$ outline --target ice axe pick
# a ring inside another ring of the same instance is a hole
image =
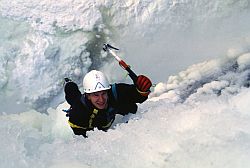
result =
[[[114,56],[114,58],[118,61],[120,66],[126,70],[133,81],[135,84],[136,82],[138,77],[131,69],[129,65],[118,56],[116,54],[113,50],[119,50],[119,49],[114,47],[109,44],[104,44],[103,46],[103,50],[107,52],[111,53],[112,56]]]

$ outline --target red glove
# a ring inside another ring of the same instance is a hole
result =
[[[144,96],[148,96],[148,95],[150,92],[150,88],[152,85],[152,83],[149,78],[143,75],[139,75],[137,79],[136,85],[137,87],[138,92],[142,95]]]

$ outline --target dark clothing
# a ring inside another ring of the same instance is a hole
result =
[[[107,131],[105,130],[109,129],[115,118],[115,115],[118,114],[125,115],[129,113],[136,113],[137,109],[136,103],[141,103],[145,101],[148,97],[142,96],[137,90],[135,85],[123,84],[122,83],[118,84],[113,84],[108,91],[108,108],[103,110],[95,109],[91,102],[87,99],[85,95],[80,92],[77,85],[73,82],[67,82],[64,89],[66,101],[72,106],[69,113],[69,123],[75,135],[82,135],[86,137],[86,132],[96,127],[100,130]]]

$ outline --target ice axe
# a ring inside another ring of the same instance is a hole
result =
[[[127,62],[125,62],[118,56],[116,54],[113,50],[119,50],[119,49],[114,47],[109,44],[104,44],[103,46],[103,50],[112,54],[119,63],[119,65],[127,71],[129,76],[130,76],[134,83],[136,83],[138,76],[131,70],[130,66],[125,63]]]

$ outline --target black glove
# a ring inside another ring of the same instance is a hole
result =
[[[70,79],[65,77],[64,80],[63,84],[64,88],[65,86],[68,82],[72,82],[72,80]]]
[[[152,85],[152,83],[149,78],[143,75],[139,75],[137,79],[136,85],[137,87],[138,92],[142,95],[144,96],[148,96],[148,95],[150,92],[150,88]]]
[[[64,78],[65,82],[65,83],[69,82],[73,81],[72,80],[68,78]]]

